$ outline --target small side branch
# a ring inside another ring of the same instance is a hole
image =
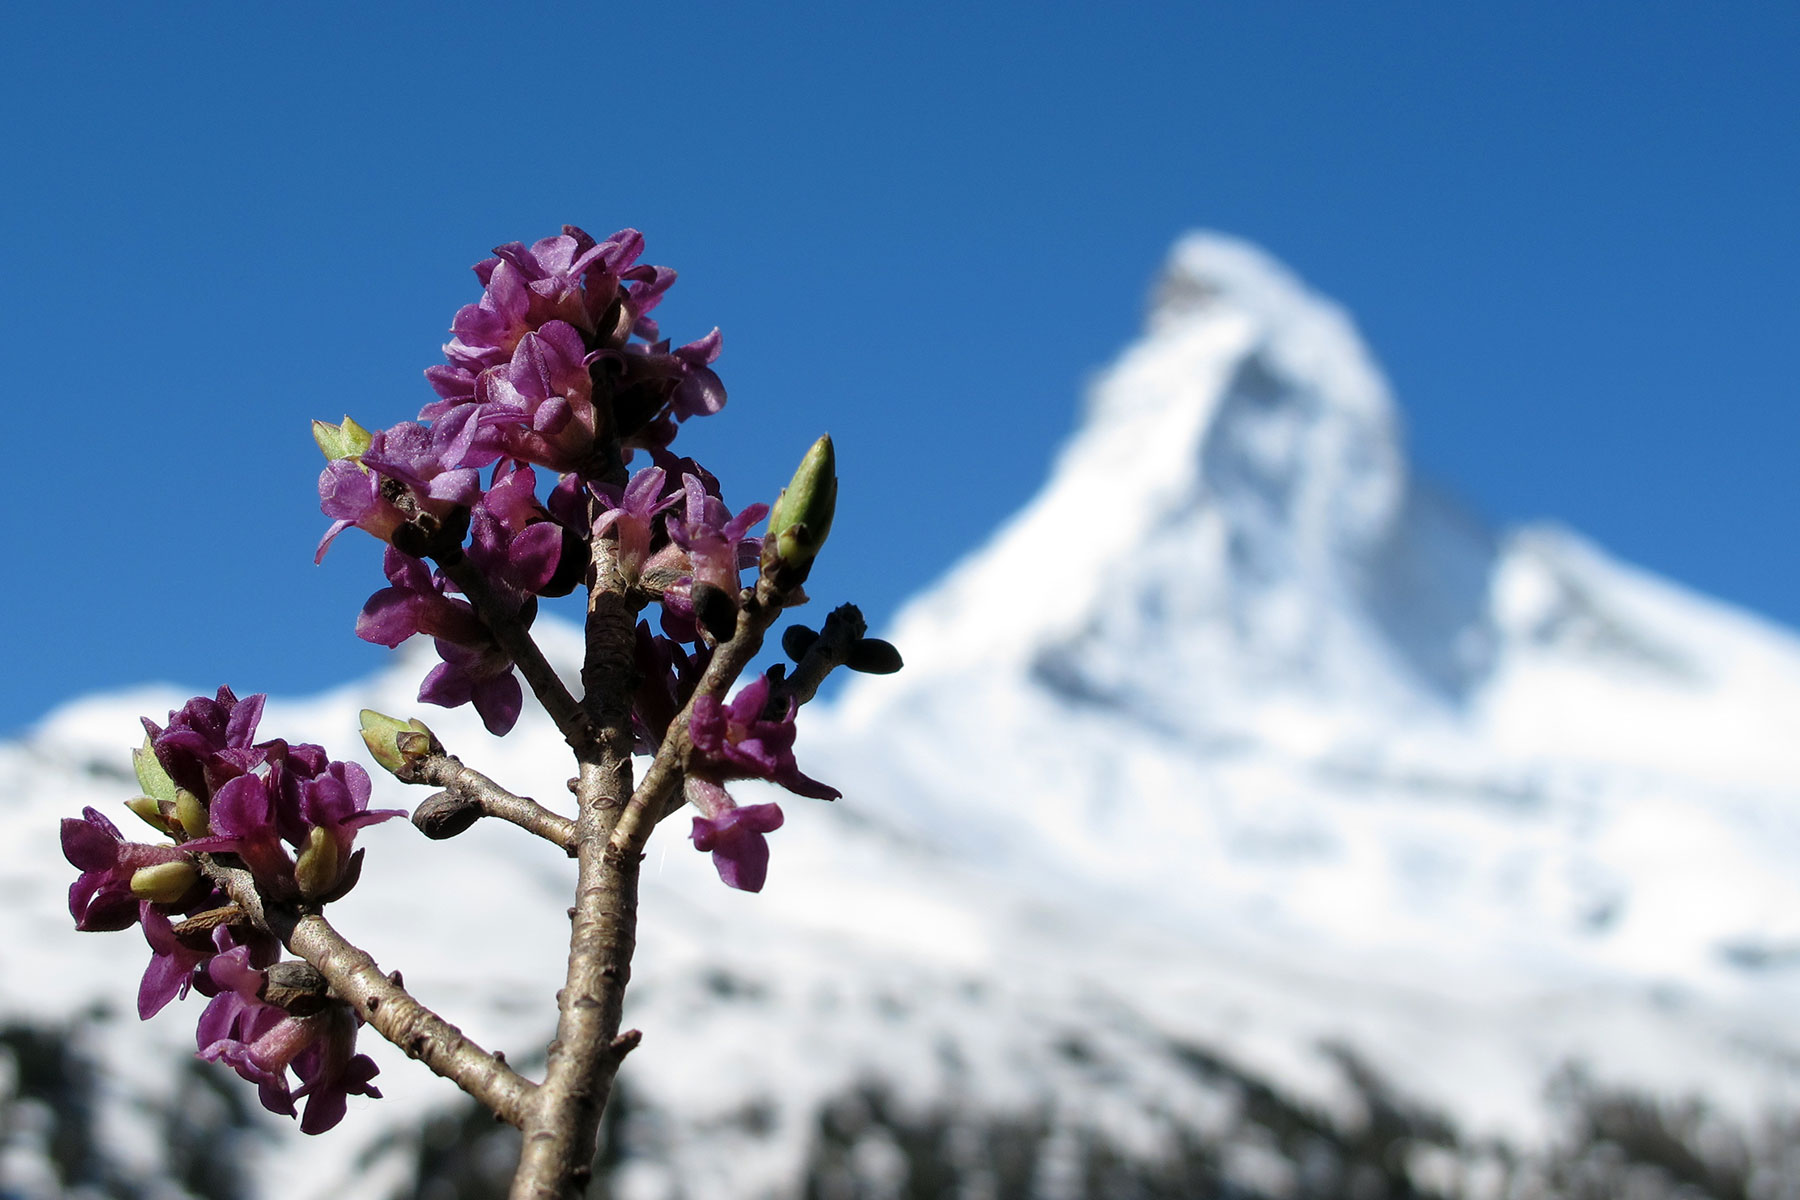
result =
[[[720,644],[688,702],[671,723],[652,762],[613,831],[607,853],[632,860],[641,854],[653,827],[681,804],[680,785],[693,747],[689,727],[695,701],[702,695],[720,699],[760,651],[766,633],[782,611],[784,597],[763,577],[754,589],[747,590],[739,610],[737,626],[730,640]]]
[[[856,645],[867,633],[867,623],[857,606],[843,603],[828,615],[818,636],[809,644],[792,670],[771,689],[771,703],[784,710],[789,699],[799,706],[810,702],[831,671],[845,664]]]
[[[279,938],[288,949],[320,972],[337,996],[351,1006],[378,1033],[442,1077],[447,1078],[507,1122],[522,1127],[537,1087],[406,992],[396,975],[384,975],[369,954],[347,941],[323,916],[266,904],[247,871],[205,862],[206,874],[224,887],[238,909]]]
[[[593,728],[580,703],[576,700],[545,658],[526,625],[500,603],[485,578],[466,557],[452,561],[439,560],[440,567],[470,601],[499,644],[513,660],[534,694],[570,745],[578,754],[593,740]]]
[[[542,806],[533,799],[513,794],[480,772],[468,767],[452,754],[433,754],[409,763],[399,777],[408,782],[442,787],[451,803],[433,806],[430,800],[420,807],[413,820],[430,838],[451,837],[484,815],[513,823],[573,854],[576,846],[576,822]]]
[[[319,914],[300,917],[286,941],[289,949],[320,971],[336,993],[385,1038],[457,1085],[505,1121],[521,1126],[536,1087],[413,997],[391,976],[383,974],[370,955],[347,941]]]

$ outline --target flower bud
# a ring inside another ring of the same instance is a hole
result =
[[[176,821],[189,838],[198,838],[207,836],[210,832],[210,827],[207,808],[195,794],[185,789],[177,789],[174,812]]]
[[[130,887],[132,894],[139,899],[159,903],[173,903],[181,899],[197,881],[198,873],[191,861],[176,860],[156,864],[138,869],[131,877]]]
[[[876,674],[890,674],[899,671],[903,665],[900,653],[893,644],[882,639],[864,637],[853,644],[845,660],[845,664],[849,669],[863,673]]]
[[[797,624],[787,628],[781,636],[781,646],[785,654],[797,664],[820,636],[818,632],[806,626]]]
[[[763,560],[766,569],[776,564],[791,571],[802,571],[809,566],[828,536],[834,515],[837,492],[834,450],[830,435],[819,438],[807,452],[788,486],[779,495],[769,517]]]
[[[461,834],[484,815],[479,803],[464,796],[444,791],[434,794],[419,805],[411,818],[416,827],[426,836],[434,840],[443,840]]]
[[[148,796],[138,796],[126,801],[126,807],[158,831],[170,835],[174,831],[169,821],[163,816],[159,802]]]
[[[143,747],[133,752],[132,758],[137,780],[147,796],[158,801],[174,802],[176,795],[176,786],[155,755],[150,737],[146,736]]]
[[[365,708],[360,714],[362,737],[376,762],[391,773],[404,778],[403,772],[423,758],[444,753],[443,747],[429,728],[416,718],[404,721]]]
[[[299,855],[295,870],[295,878],[303,898],[309,901],[317,901],[328,896],[339,883],[341,862],[337,841],[328,830],[316,826],[309,829],[306,845]]]
[[[373,434],[346,415],[340,425],[333,425],[317,419],[312,422],[312,431],[315,442],[328,460],[356,459],[371,447]]]

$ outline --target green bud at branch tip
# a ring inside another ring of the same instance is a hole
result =
[[[375,761],[385,770],[398,775],[410,765],[429,755],[443,753],[443,747],[429,728],[416,718],[405,721],[365,708],[359,715],[363,739]]]
[[[333,461],[346,458],[357,459],[372,445],[372,433],[346,415],[340,425],[332,425],[321,420],[313,420],[312,425],[313,438],[326,458]]]
[[[780,566],[793,570],[808,566],[826,541],[834,517],[837,494],[834,447],[829,435],[823,435],[810,447],[789,484],[779,495],[770,515],[765,546],[774,550],[774,557]]]

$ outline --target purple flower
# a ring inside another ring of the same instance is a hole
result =
[[[504,457],[496,463],[491,483],[480,503],[480,507],[485,508],[509,530],[516,532],[524,529],[528,524],[550,519],[550,513],[536,500],[536,474],[530,465]]]
[[[449,583],[422,561],[389,547],[384,554],[384,570],[391,586],[370,596],[357,620],[356,633],[362,639],[393,648],[417,633],[458,642],[471,643],[489,640],[490,635],[470,604],[443,594]]]
[[[302,877],[302,892],[310,898],[329,897],[341,884],[351,862],[353,839],[360,828],[409,814],[404,810],[367,810],[372,785],[366,770],[356,763],[332,762],[324,772],[300,784],[299,813],[309,831],[301,866],[307,866],[309,853],[330,866],[325,878]],[[329,842],[329,849],[318,845],[319,839],[311,831],[320,831]]]
[[[636,472],[623,489],[603,484],[591,484],[590,489],[604,509],[593,525],[593,534],[598,537],[610,531],[617,543],[616,558],[618,569],[627,582],[635,583],[640,579],[650,559],[657,516],[683,499],[681,492],[664,495],[667,477],[663,468],[653,466]]]
[[[315,563],[320,562],[337,536],[350,527],[361,528],[381,541],[389,541],[395,530],[406,522],[408,516],[381,492],[382,477],[349,457],[330,461],[320,475],[318,484],[321,512],[334,520],[321,539],[315,553]]]
[[[667,445],[677,422],[720,411],[726,392],[711,366],[721,347],[718,330],[673,350],[650,315],[677,277],[674,270],[636,262],[643,249],[642,235],[628,228],[600,243],[575,226],[565,226],[561,236],[502,246],[475,268],[485,290],[481,300],[458,311],[445,352],[448,361],[425,372],[439,399],[421,409],[420,419],[437,420],[466,407],[481,409],[484,428],[497,423],[503,427],[483,434],[485,444],[560,470],[576,469],[608,412],[614,418],[610,433],[629,449]]]
[[[669,521],[670,537],[690,556],[692,580],[717,587],[734,597],[740,588],[740,570],[757,562],[762,541],[748,536],[748,531],[768,513],[768,506],[760,503],[750,504],[734,517],[719,497],[708,493],[701,478],[686,474],[683,478],[685,507],[682,518]]]
[[[657,342],[643,351],[647,358],[663,364],[662,369],[671,372],[677,381],[670,398],[671,409],[678,420],[685,421],[693,417],[716,414],[724,407],[726,395],[723,385],[710,366],[717,358],[723,345],[720,331],[715,327],[710,334],[670,351],[667,341]]]
[[[215,698],[195,697],[170,714],[167,728],[159,727],[146,718],[143,722],[158,762],[176,784],[203,799],[229,779],[246,772],[267,759],[281,743],[259,746],[253,741],[266,699],[261,693],[240,701],[229,687],[221,685]]]
[[[511,730],[522,707],[522,691],[514,674],[512,660],[496,643],[469,603],[443,595],[447,582],[423,563],[389,547],[383,565],[393,586],[371,596],[357,622],[358,636],[393,648],[417,632],[432,636],[443,662],[425,677],[418,696],[421,701],[452,708],[472,702],[489,730],[499,736]]]
[[[322,512],[334,520],[316,549],[315,562],[321,561],[334,538],[354,525],[383,541],[391,541],[396,531],[420,512],[443,518],[474,503],[481,494],[479,468],[492,462],[497,455],[478,440],[479,429],[473,408],[457,408],[430,426],[406,421],[375,433],[367,449],[357,456],[329,461],[318,482]]]
[[[531,467],[505,459],[496,470],[495,482],[472,512],[469,560],[486,576],[499,597],[517,612],[529,596],[540,592],[555,578],[565,544],[562,529],[535,500],[534,477]]]
[[[266,775],[251,774],[232,779],[214,795],[209,811],[210,835],[184,844],[185,850],[237,854],[250,869],[260,887],[274,896],[323,900],[334,899],[350,868],[354,836],[360,828],[406,814],[403,810],[367,810],[372,785],[364,768],[354,763],[326,762],[316,772],[306,773],[295,764],[278,764]],[[289,854],[288,845],[300,850],[299,863]]]
[[[715,697],[700,695],[693,703],[688,730],[695,749],[705,757],[705,767],[723,778],[758,778],[775,782],[802,796],[830,800],[842,795],[835,789],[799,772],[792,749],[796,734],[794,716],[796,707],[790,699],[782,718],[773,720],[763,716],[769,702],[770,686],[767,676],[761,676],[743,688],[729,704],[721,704]]]
[[[773,803],[738,807],[722,786],[702,778],[690,776],[685,785],[686,798],[703,814],[694,818],[690,836],[697,850],[710,853],[721,880],[730,887],[750,892],[759,892],[765,884],[770,850],[764,835],[778,829],[785,820],[779,806]]]
[[[692,694],[712,657],[712,648],[700,646],[690,654],[677,640],[653,635],[647,622],[640,621],[636,628],[634,655],[637,683],[633,696],[633,721],[634,745],[638,753],[654,754],[659,748],[670,724]]]
[[[278,803],[282,789],[272,775],[245,774],[230,780],[213,795],[208,810],[209,836],[192,840],[184,844],[189,851],[237,854],[253,874],[259,887],[278,897],[292,898],[296,893],[294,863],[283,843],[283,823]],[[295,823],[290,815],[289,832],[293,833]]]
[[[442,516],[456,507],[472,505],[480,493],[479,468],[495,458],[475,445],[478,430],[471,410],[462,409],[446,415],[430,426],[406,421],[375,433],[368,449],[360,456],[362,465],[405,486],[419,509]]]
[[[215,993],[199,1019],[196,1030],[197,1049],[202,1050],[220,1040],[253,1040],[261,1030],[251,1031],[260,1014],[280,1015],[279,1011],[262,1004],[259,997],[267,976],[256,966],[251,946],[227,946],[207,961],[205,971],[197,975],[194,982],[197,989]],[[215,945],[230,940],[215,935]],[[276,955],[270,955],[267,960],[271,963]]]
[[[153,952],[152,959],[141,981],[137,1004],[140,1019],[148,1020],[175,998],[187,994],[196,969],[216,952],[211,937],[208,933],[178,935],[167,917],[155,906],[147,902],[142,904],[140,917],[145,937]]]
[[[675,274],[662,268],[633,266],[643,247],[643,237],[635,230],[623,230],[600,243],[575,226],[564,226],[562,235],[541,240],[528,247],[519,242],[496,247],[495,256],[474,267],[485,289],[480,302],[460,309],[452,323],[453,340],[443,348],[453,365],[478,371],[503,362],[526,335],[552,321],[568,322],[596,341],[627,337],[640,315],[650,311]],[[631,279],[634,285],[621,296],[620,283]]]
[[[521,686],[513,672],[513,661],[498,647],[468,646],[440,639],[434,644],[443,661],[426,676],[417,695],[421,701],[449,708],[471,703],[490,733],[502,737],[515,725],[522,708],[523,698]]]
[[[563,321],[554,321],[520,340],[508,364],[485,371],[476,379],[474,409],[458,410],[477,412],[484,443],[499,452],[560,471],[576,470],[589,456],[597,433],[597,416],[593,400],[587,348],[578,330]]]
[[[649,345],[630,343],[595,351],[589,356],[594,364],[597,396],[603,393],[611,400],[619,442],[628,448],[656,449],[667,446],[674,438],[677,424],[693,417],[714,414],[724,408],[726,389],[710,365],[717,357],[723,340],[716,328],[704,337],[671,351],[668,341],[657,341]],[[643,322],[650,330],[654,336],[654,324]]]
[[[81,872],[69,891],[69,908],[79,931],[111,931],[127,928],[140,918],[140,900],[131,891],[132,876],[141,868],[188,859],[186,852],[173,846],[152,846],[126,842],[114,824],[93,807],[85,807],[81,819],[67,818],[61,822],[61,842],[65,858]]]
[[[247,1080],[257,1084],[264,1108],[283,1115],[294,1115],[294,1100],[304,1096],[308,1102],[301,1123],[302,1133],[319,1134],[335,1126],[346,1113],[348,1095],[357,1094],[379,1098],[380,1092],[370,1083],[379,1070],[368,1056],[354,1053],[356,1021],[349,1009],[340,1003],[305,1017],[294,1017],[266,1004],[240,1017],[242,1037],[218,1039],[198,1052],[203,1060],[225,1063]],[[301,1082],[300,1089],[291,1091],[285,1076],[290,1067]]]

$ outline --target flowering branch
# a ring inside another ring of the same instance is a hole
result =
[[[738,806],[726,786],[737,779],[767,779],[803,797],[837,799],[836,790],[803,774],[794,759],[795,714],[836,666],[880,674],[900,667],[894,647],[868,636],[860,611],[841,605],[817,633],[796,625],[782,640],[795,668],[773,668],[730,695],[782,610],[797,604],[836,511],[836,458],[829,436],[815,442],[774,504],[728,509],[715,476],[669,449],[682,423],[722,409],[718,332],[673,348],[652,317],[675,273],[638,262],[643,238],[630,229],[599,242],[571,225],[559,237],[502,246],[476,268],[484,295],[457,313],[443,363],[425,372],[438,397],[410,420],[371,433],[351,419],[313,427],[328,463],[319,480],[320,507],[332,520],[317,553],[352,526],[383,541],[385,582],[357,615],[357,636],[390,647],[424,634],[440,656],[417,693],[422,703],[473,707],[491,734],[507,735],[523,710],[521,677],[574,752],[576,817],[562,816],[464,765],[417,719],[362,712],[362,734],[373,759],[403,782],[440,787],[410,818],[431,839],[452,837],[489,815],[558,845],[577,860],[567,973],[542,1083],[530,1083],[417,1000],[322,915],[356,886],[365,856],[351,844],[360,827],[407,813],[368,809],[371,781],[360,765],[331,761],[321,747],[255,738],[263,697],[195,698],[150,733],[135,759],[144,793],[127,806],[170,842],[132,844],[96,809],[63,823],[64,855],[81,871],[69,899],[78,929],[116,930],[140,924],[154,954],[138,993],[143,1018],[192,990],[210,998],[197,1027],[201,1058],[224,1063],[258,1086],[263,1104],[319,1134],[344,1118],[348,1095],[377,1096],[375,1063],[353,1049],[363,1022],[524,1132],[513,1197],[571,1200],[585,1187],[613,1078],[641,1035],[620,1025],[636,938],[639,874],[647,841],[660,820],[685,804],[694,809],[690,838],[731,888],[761,891],[771,863],[768,837],[787,819],[776,802]],[[580,587],[588,593],[580,698],[563,683],[530,633],[541,601]],[[634,753],[651,756],[643,780],[634,782]]]

